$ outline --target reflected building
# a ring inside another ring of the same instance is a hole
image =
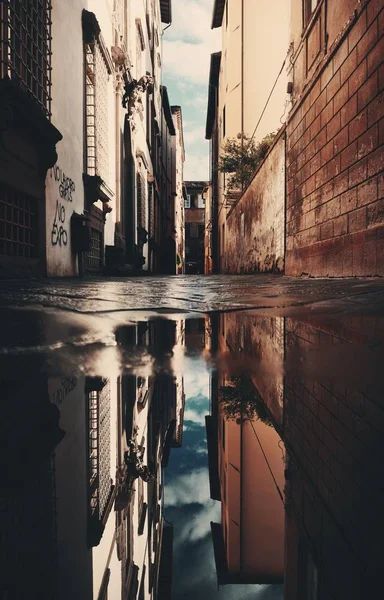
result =
[[[380,376],[383,335],[383,320],[375,317],[309,315],[304,319],[266,317],[238,313],[221,316],[213,330],[216,340],[212,345],[217,348],[216,389],[212,384],[212,410],[207,420],[211,489],[211,497],[222,500],[222,523],[212,526],[217,571],[219,583],[242,582],[239,558],[244,549],[235,533],[240,513],[253,540],[252,560],[256,562],[269,551],[271,539],[269,534],[259,535],[252,528],[265,501],[265,484],[273,482],[279,488],[283,501],[285,523],[277,504],[273,511],[280,526],[280,546],[271,552],[281,567],[281,581],[284,575],[284,597],[288,600],[316,600],[372,597],[380,584],[381,542],[384,530],[381,502],[383,451],[382,437],[384,425],[383,384]],[[258,413],[253,420],[238,418],[238,423],[224,416],[226,405],[225,387],[237,386],[241,409],[246,410],[250,383],[253,387],[252,401]],[[244,466],[253,472],[253,488],[247,492],[253,496],[253,507],[248,513],[244,505],[239,511],[239,478]],[[261,473],[256,450],[245,432],[253,427],[268,470]],[[276,437],[269,447],[267,437],[262,438],[263,427],[272,441]],[[273,459],[273,451],[284,451]]]
[[[233,375],[223,362],[223,367],[218,369],[216,375],[217,381],[211,381],[211,415],[206,418],[209,460],[211,498],[221,501],[221,523],[211,523],[218,585],[242,583],[263,584],[282,583],[284,572],[284,475],[283,447],[280,436],[273,427],[268,413],[263,407],[259,389],[255,386],[262,383],[257,373]],[[224,359],[235,349],[239,362],[246,358],[245,351],[251,330],[237,313],[229,315],[221,315],[216,324],[217,348]],[[280,403],[270,392],[271,402]],[[272,391],[281,390],[277,381]]]
[[[165,600],[170,598],[172,577],[173,529],[163,521],[163,470],[167,465],[171,448],[181,446],[185,396],[183,378],[172,371],[170,357],[184,342],[184,326],[167,320],[127,326],[117,330],[115,362],[107,365],[103,374],[53,377],[36,375],[24,382],[12,380],[3,384],[1,436],[3,483],[1,493],[0,515],[3,534],[0,547],[5,569],[0,579],[0,597],[17,598],[75,599],[102,600],[108,597],[143,600]],[[133,370],[124,366],[125,353],[132,358],[135,353],[143,358],[141,367]],[[18,578],[21,567],[24,575]]]

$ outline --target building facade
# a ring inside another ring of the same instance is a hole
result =
[[[185,204],[185,273],[195,273],[204,274],[204,269],[205,253],[204,249],[205,239],[205,202],[204,193],[207,187],[207,182],[199,181],[184,181],[186,195]]]
[[[382,74],[383,48],[383,3],[372,0],[364,2],[344,0],[341,4],[335,0],[321,0],[317,2],[291,2],[291,38],[293,45],[292,70],[292,106],[287,125],[287,207],[286,211],[287,231],[286,273],[290,275],[335,276],[383,275],[383,230],[382,181],[383,161],[382,110],[383,79]]]
[[[173,174],[173,192],[175,217],[174,215],[176,250],[176,274],[182,274],[185,270],[185,225],[184,194],[183,181],[184,183],[183,171],[185,159],[182,114],[181,106],[171,106],[176,134],[173,140],[173,159],[174,163]]]
[[[174,239],[174,201],[171,189],[175,162],[172,158],[174,126],[168,98],[162,87],[162,51],[161,40],[163,24],[171,24],[171,2],[127,0],[87,0],[65,3],[36,0],[22,7],[14,2],[2,3],[0,10],[1,33],[0,52],[3,119],[1,130],[3,138],[1,168],[0,262],[3,276],[27,275],[72,276],[85,273],[126,273],[144,270],[162,272],[171,269],[163,264],[169,254],[170,238]],[[72,34],[68,44],[68,30]]]
[[[380,350],[369,343],[373,335],[383,336],[379,317],[312,314],[301,318],[260,316],[233,313],[215,316],[212,321],[212,352],[219,367],[211,376],[211,414],[206,418],[211,497],[222,502],[222,522],[212,525],[218,584],[245,582],[246,568],[260,567],[269,555],[279,562],[281,579],[284,583],[284,597],[288,599],[342,600],[346,597],[358,600],[376,589],[381,578],[380,549],[384,526],[380,498],[380,478],[382,455],[380,444],[384,422],[384,414],[380,380]],[[262,527],[272,527],[268,533],[256,533],[257,522],[262,513]],[[254,468],[252,487],[247,489],[247,471]],[[253,529],[251,552],[247,553],[247,533]],[[268,517],[268,511],[275,501],[273,517]],[[246,503],[253,497],[252,508],[248,513]],[[364,346],[364,356],[356,352],[356,348]],[[239,517],[239,506],[242,501],[243,515]],[[263,460],[258,463],[262,447]]]
[[[235,270],[229,261],[230,253],[227,249],[227,241],[232,237],[238,237],[238,232],[227,231],[227,218],[236,205],[243,189],[235,193],[229,186],[231,174],[219,172],[219,159],[226,141],[243,136],[244,144],[249,144],[251,137],[256,144],[269,134],[278,130],[284,121],[287,101],[287,82],[286,59],[289,46],[289,5],[281,0],[275,3],[238,1],[232,0],[215,0],[213,4],[212,28],[222,28],[222,52],[212,54],[209,81],[206,137],[211,143],[210,172],[212,184],[212,207],[214,227],[213,242],[213,270],[222,272]],[[255,210],[246,218],[250,227],[262,228],[267,233],[272,223],[263,224],[261,210],[256,210],[262,199],[256,193],[253,202]],[[255,257],[252,263],[255,271],[267,270],[267,255],[272,253],[281,245],[269,236],[270,251]],[[284,205],[273,217],[284,222]],[[283,173],[279,173],[282,189],[284,184]],[[278,235],[283,236],[283,226],[278,228]]]
[[[382,202],[383,140],[381,135],[382,103],[382,3],[371,0],[362,2],[327,0],[293,0],[280,10],[281,22],[278,17],[268,30],[275,31],[269,46],[262,34],[266,22],[255,17],[259,8],[250,3],[232,10],[230,0],[214,2],[213,27],[223,26],[222,52],[212,55],[210,77],[206,137],[211,140],[212,210],[215,224],[213,233],[216,270],[223,272],[282,272],[294,276],[306,275],[320,277],[383,276],[383,217]],[[217,168],[225,136],[235,137],[237,129],[260,140],[265,133],[279,128],[278,139],[263,162],[258,166],[251,184],[231,201],[224,191],[224,177]],[[247,23],[258,31],[268,54],[268,61],[262,61],[270,67],[278,49],[283,66],[274,65],[276,81],[266,81],[257,65],[262,53],[253,42],[247,43]],[[273,7],[264,8],[264,19],[276,17]],[[264,105],[261,101],[263,87],[270,92]],[[231,79],[231,74],[244,71],[243,79]],[[255,120],[254,130],[248,128],[250,114]],[[247,62],[251,57],[257,67],[251,68]],[[231,15],[237,25],[236,30],[231,27]],[[244,58],[239,56],[238,47],[243,48]],[[241,26],[243,16],[245,20],[242,37]],[[259,87],[248,93],[257,82]],[[253,81],[247,88],[247,77]],[[232,251],[240,245],[238,253]]]

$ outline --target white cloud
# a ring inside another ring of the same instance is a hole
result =
[[[171,41],[165,40],[163,43],[164,68],[168,78],[173,79],[179,78],[187,80],[196,84],[206,84],[208,87],[208,81],[210,61],[210,54],[217,50],[217,46],[209,40],[203,43],[194,44],[178,40]]]
[[[173,19],[172,27],[166,32],[166,38],[171,40],[182,39],[197,43],[202,42],[210,35],[214,35],[210,28],[213,10],[213,0],[186,0],[182,1],[178,0],[172,5]]]
[[[178,547],[186,542],[190,543],[195,542],[207,536],[210,531],[210,521],[220,521],[220,504],[214,501],[210,500],[201,508],[202,509],[197,511],[187,520],[183,524],[178,533],[177,539],[176,541]]]
[[[192,96],[188,96],[185,100],[184,103],[186,106],[190,106],[196,108],[202,109],[206,111],[207,108],[208,98],[207,94],[203,94],[199,95],[193,94]]]
[[[184,179],[188,181],[198,180],[203,181],[208,180],[208,163],[208,154],[201,154],[195,155],[187,152],[184,168]]]
[[[172,480],[172,482],[166,486],[166,505],[171,506],[179,506],[192,503],[205,504],[210,500],[209,479],[207,469],[199,469],[187,474],[180,475]]]
[[[207,365],[205,361],[202,357],[191,357],[185,356],[184,361],[184,388],[187,399],[193,396],[193,397],[201,395],[208,398],[209,392],[209,373]],[[185,180],[189,179],[185,174]]]
[[[195,127],[195,128],[188,131],[184,130],[184,140],[186,147],[190,145],[192,145],[198,142],[204,141],[205,137],[205,128],[201,126],[199,127]]]
[[[196,410],[192,409],[186,409],[184,413],[184,421],[192,421],[190,422],[196,423],[200,425],[205,426],[205,415],[207,412],[207,410],[204,410],[203,413],[198,413]]]

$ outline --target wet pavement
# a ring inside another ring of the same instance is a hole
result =
[[[357,600],[378,597],[382,575],[384,520],[382,508],[384,449],[384,384],[382,374],[384,339],[384,283],[380,280],[300,280],[272,276],[184,277],[101,280],[2,282],[0,293],[0,369],[2,418],[0,422],[0,504],[1,600],[48,599],[211,599]]]
[[[382,305],[382,294],[384,294],[384,280],[379,278],[362,279],[358,278],[346,279],[302,279],[271,275],[239,276],[220,275],[207,277],[188,275],[187,276],[139,277],[132,278],[36,280],[26,282],[9,280],[0,282],[0,306],[31,304],[86,313],[95,313],[117,311],[186,311],[207,312],[249,308],[285,309],[303,306],[315,307],[319,303],[326,304],[329,311],[331,302],[336,308],[340,303],[348,307],[351,303],[363,305],[365,310],[374,310],[376,305]]]

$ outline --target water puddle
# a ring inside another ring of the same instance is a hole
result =
[[[199,598],[316,600],[372,597],[381,580],[383,521],[381,506],[384,456],[384,388],[382,372],[384,320],[378,317],[310,315],[300,318],[265,316],[249,311],[198,316],[182,314],[166,316],[135,314],[75,315],[34,309],[10,310],[1,341],[1,382],[0,463],[2,478],[0,493],[1,555],[0,597],[5,600],[30,598],[96,600],[194,599]]]

